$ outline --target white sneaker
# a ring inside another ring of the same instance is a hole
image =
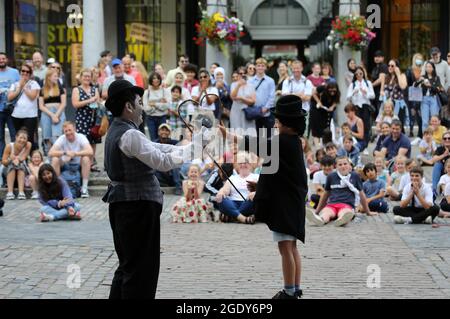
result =
[[[395,224],[403,224],[407,225],[408,224],[412,224],[412,222],[410,218],[408,218],[396,215],[395,217],[394,215],[394,220]]]
[[[34,200],[38,200],[39,198],[39,193],[35,191],[32,193],[31,199]]]
[[[81,198],[86,199],[88,199],[90,197],[89,193],[87,189],[82,189],[81,192]]]
[[[19,193],[17,199],[20,200],[26,200],[27,199],[25,193]]]
[[[427,217],[427,219],[423,222],[426,224],[427,224],[431,225],[433,222],[432,216],[431,216]]]
[[[325,224],[324,220],[318,215],[316,214],[314,210],[308,207],[306,209],[306,217],[309,222],[317,226],[324,226]]]
[[[337,227],[339,227],[344,226],[350,222],[351,222],[355,215],[355,213],[353,212],[348,212],[343,215],[338,219],[336,220],[335,225]]]
[[[8,193],[6,196],[6,200],[15,200],[16,198],[14,194],[15,193]]]
[[[46,214],[41,212],[40,216],[40,220],[42,223],[49,222],[53,222],[54,220],[54,216]]]

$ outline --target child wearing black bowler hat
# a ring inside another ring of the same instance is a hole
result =
[[[259,181],[257,185],[249,185],[250,188],[256,187],[256,194],[254,200],[256,217],[257,221],[266,223],[273,234],[273,239],[277,244],[281,256],[284,282],[284,288],[275,295],[272,299],[298,299],[302,296],[301,283],[301,258],[297,246],[297,240],[305,242],[305,203],[308,190],[307,177],[300,138],[304,133],[306,125],[305,120],[306,113],[302,109],[302,102],[300,98],[292,95],[282,97],[277,103],[276,109],[273,113],[276,119],[275,127],[279,134],[274,136],[269,143],[272,158],[278,154],[274,154],[278,143],[279,168],[275,173],[267,171],[268,166],[264,165]]]

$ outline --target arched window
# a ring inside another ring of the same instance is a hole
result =
[[[256,26],[281,25],[298,26],[309,25],[309,20],[306,12],[302,6],[295,0],[266,0],[260,4],[253,14],[251,21],[251,25]]]

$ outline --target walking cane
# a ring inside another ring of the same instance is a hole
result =
[[[190,99],[184,101],[178,106],[178,110],[177,110],[179,118],[181,119],[184,124],[192,134],[194,136],[194,132],[190,125],[188,124],[181,114],[181,108],[185,105],[183,104],[191,103],[198,107],[200,106],[205,98],[209,96],[214,96],[220,99],[218,95],[212,94],[207,94],[201,99],[200,103],[194,100]],[[204,147],[203,151],[213,162],[216,167],[221,171],[223,175],[242,198],[245,202],[247,200],[238,189],[230,179],[228,175],[219,164],[208,151]],[[203,118],[201,123],[203,128],[203,126],[209,129],[213,128],[213,123],[208,119],[207,118]],[[220,101],[221,105],[222,107],[222,103]]]

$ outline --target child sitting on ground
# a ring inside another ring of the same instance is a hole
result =
[[[201,198],[204,188],[204,183],[200,177],[200,167],[197,165],[191,165],[188,172],[188,180],[183,181],[183,195],[172,208],[172,219],[173,223],[204,223],[208,222],[208,217],[211,217],[212,213],[212,205]]]
[[[74,202],[70,189],[66,181],[60,177],[58,178],[54,168],[48,164],[44,164],[40,169],[38,175],[39,176],[38,183],[39,201],[43,206],[40,211],[40,222],[50,222],[68,219],[77,220],[81,220],[80,205]]]
[[[389,170],[387,170],[385,165],[385,161],[383,157],[375,157],[374,164],[377,170],[377,177],[378,179],[383,181],[386,184],[390,184],[391,176],[390,178]]]
[[[363,185],[364,192],[367,198],[368,205],[371,211],[375,212],[384,213],[388,213],[388,204],[384,199],[386,191],[386,184],[381,180],[377,180],[377,170],[374,164],[367,164],[364,168],[363,172],[367,178],[367,180]]]
[[[39,169],[44,165],[44,161],[43,154],[38,150],[36,150],[32,152],[31,157],[31,161],[28,165],[30,175],[26,177],[26,184],[30,184],[27,186],[31,186],[32,190],[33,190],[32,197],[33,200],[39,199],[39,195],[37,189],[38,189]]]
[[[358,142],[354,136],[353,138],[352,134],[351,127],[349,123],[344,123],[341,127],[341,137],[338,139],[337,144],[340,148],[343,148],[344,146],[344,137],[348,135],[352,136],[353,140],[355,146]]]
[[[400,155],[395,158],[395,163],[396,171],[391,175],[391,179],[390,183],[386,184],[388,185],[387,189],[387,193],[391,201],[400,201],[401,199],[401,189],[399,188],[402,177],[409,174],[406,170],[406,162],[407,160],[405,156]]]
[[[403,190],[402,199],[399,206],[394,207],[393,211],[395,216],[394,220],[396,224],[422,224],[420,223],[432,224],[434,219],[439,215],[440,208],[435,205],[433,199],[433,191],[431,186],[423,182],[423,169],[420,167],[414,167],[410,172],[410,183],[407,184]]]
[[[359,175],[352,171],[350,160],[346,157],[338,157],[336,161],[336,172],[330,174],[327,178],[327,182],[325,187],[325,191],[316,210],[306,207],[306,218],[312,223],[318,226],[323,226],[336,219],[335,226],[339,227],[347,225],[355,216],[355,209],[358,203],[358,197],[362,205],[364,212],[371,216],[378,214],[370,211],[363,189],[362,181]]]
[[[387,123],[391,124],[394,119],[398,120],[399,118],[394,113],[394,105],[392,101],[393,100],[389,100],[385,102],[383,109],[380,113],[376,120],[376,126],[377,134],[381,133],[382,129],[381,127],[383,123]]]
[[[313,179],[314,175],[321,170],[321,162],[324,156],[326,156],[324,149],[319,149],[318,151],[317,149],[315,156],[316,160],[314,164],[310,166],[310,178]]]
[[[437,147],[436,144],[433,139],[433,129],[430,127],[425,130],[423,134],[423,138],[420,143],[419,146],[420,153],[417,157],[420,166],[433,166],[433,156]]]
[[[439,216],[439,217],[446,218],[450,218],[450,183],[445,186],[445,187],[443,195],[444,195],[444,199],[442,201],[440,205],[441,210]]]
[[[325,189],[327,178],[334,170],[335,162],[331,157],[325,156],[321,161],[321,170],[316,173],[313,178],[312,185],[313,193],[310,197],[311,202],[311,206],[315,209],[317,208],[320,201],[321,196],[325,193]]]
[[[360,162],[360,151],[358,147],[359,146],[354,145],[353,137],[350,135],[346,135],[343,140],[344,146],[344,147],[340,149],[337,153],[338,157],[344,157],[344,156],[349,158],[351,162],[353,167],[359,166]]]
[[[4,151],[2,162],[6,170],[8,192],[6,196],[6,200],[15,200],[14,189],[15,184],[17,180],[19,193],[17,199],[22,200],[26,200],[26,196],[24,191],[25,187],[25,178],[28,173],[27,163],[26,162],[32,148],[32,144],[28,140],[28,132],[25,130],[19,130],[17,133],[15,142],[7,145]]]
[[[338,159],[337,158],[338,148],[334,143],[328,143],[325,148],[326,155],[330,157],[334,160]]]
[[[385,139],[391,135],[391,125],[388,123],[386,122],[381,124],[381,133],[378,137],[376,141],[376,145],[374,151],[374,155],[375,153],[375,152],[379,152],[381,151],[383,147],[383,143]]]
[[[215,199],[215,197],[222,188],[227,180],[227,178],[233,176],[234,172],[234,168],[233,164],[229,163],[223,163],[221,166],[222,170],[216,169],[212,174],[205,186],[205,191],[211,195],[210,200],[213,204],[215,209],[219,209]],[[226,174],[228,176],[223,175],[222,169]]]

